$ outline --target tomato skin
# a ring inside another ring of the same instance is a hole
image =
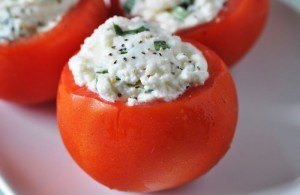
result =
[[[254,44],[263,30],[269,13],[269,0],[228,0],[226,7],[215,20],[209,23],[184,30],[178,31],[176,34],[182,37],[187,37],[199,41],[213,50],[222,58],[229,67],[233,65],[245,55]],[[118,15],[125,15],[120,5],[119,0],[111,0],[114,13]]]
[[[233,81],[224,63],[215,53],[198,43],[193,44],[202,50],[210,65],[209,69],[211,77],[204,86],[191,88],[181,97],[171,102],[159,102],[129,107],[122,102],[112,103],[103,100],[95,94],[82,87],[78,87],[74,82],[73,77],[68,67],[64,69],[59,87],[57,103],[58,124],[63,141],[70,154],[80,167],[96,180],[113,189],[135,192],[152,192],[176,187],[188,182],[204,174],[214,166],[225,154],[229,148],[235,132],[238,112],[237,96]]]
[[[33,104],[51,100],[55,98],[60,75],[62,69],[69,59],[79,48],[84,39],[92,33],[94,29],[107,19],[107,10],[102,0],[81,0],[78,5],[71,10],[67,14],[54,29],[41,35],[36,36],[17,41],[7,45],[0,45],[0,98],[5,100],[23,104]]]

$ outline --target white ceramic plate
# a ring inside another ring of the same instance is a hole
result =
[[[221,163],[204,177],[180,188],[155,194],[168,195],[197,195],[268,194],[300,195],[300,189],[300,41],[300,14],[281,3],[273,0],[271,15],[266,31],[257,45],[244,60],[239,63],[232,71],[238,87],[240,104],[240,119],[237,133],[231,150]],[[110,190],[96,182],[84,173],[72,160],[66,151],[63,145],[57,130],[54,103],[38,107],[22,107],[6,103],[0,101],[0,172],[12,188],[17,194],[70,195],[93,194],[114,195],[125,193]]]

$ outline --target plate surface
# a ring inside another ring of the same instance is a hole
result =
[[[220,164],[204,177],[180,188],[155,194],[160,195],[196,195],[201,194],[205,195],[260,194],[270,194],[300,195],[300,36],[300,14],[279,2],[273,0],[271,15],[266,31],[256,46],[245,59],[240,62],[232,71],[239,91],[240,109],[240,117],[238,129],[232,148]],[[66,151],[63,145],[57,130],[54,103],[37,107],[21,107],[0,101],[0,172],[17,194],[43,195],[66,194],[78,195],[82,194],[125,195],[125,193],[110,190],[94,181],[81,170],[72,160]]]

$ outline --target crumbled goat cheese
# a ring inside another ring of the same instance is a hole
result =
[[[158,100],[171,101],[177,98],[181,95],[191,86],[203,85],[209,76],[206,59],[199,50],[190,44],[183,42],[180,38],[157,26],[149,23],[139,18],[128,19],[121,17],[113,17],[97,29],[92,36],[86,39],[79,53],[69,60],[69,67],[72,72],[76,84],[80,86],[87,86],[88,89],[98,94],[103,99],[110,102],[114,102],[120,99],[124,100],[130,106]]]
[[[148,21],[154,22],[159,24],[163,28],[168,30],[172,32],[176,32],[178,30],[210,22],[215,18],[222,9],[227,0],[120,0],[120,1],[128,15],[135,16],[139,16]]]

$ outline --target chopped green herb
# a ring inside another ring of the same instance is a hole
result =
[[[190,14],[189,11],[184,8],[180,6],[175,7],[172,11],[172,14],[174,18],[180,21],[182,21]]]
[[[132,10],[135,4],[135,1],[137,0],[127,0],[124,5],[124,9],[127,13],[131,13]]]
[[[153,89],[148,89],[150,90],[146,90],[145,93],[150,93],[154,91]]]
[[[116,81],[120,81],[121,80],[117,75],[116,77]]]
[[[143,26],[140,27],[136,29],[123,31],[121,27],[119,25],[115,24],[114,25],[114,29],[117,35],[122,36],[132,34],[137,34],[145,31],[149,31],[149,29]]]
[[[157,51],[166,50],[164,49],[169,49],[170,48],[166,42],[164,41],[155,41],[154,44],[155,50]]]
[[[121,50],[120,48],[120,54],[127,54],[128,52],[126,48],[122,48]]]
[[[149,31],[149,29],[143,26],[140,27],[136,29],[124,31],[124,35],[133,34],[137,34],[145,31]]]
[[[95,72],[98,74],[107,74],[108,72],[108,70],[102,70],[104,71]]]
[[[123,34],[123,31],[119,25],[114,24],[113,26],[116,34],[120,36],[124,35]]]

